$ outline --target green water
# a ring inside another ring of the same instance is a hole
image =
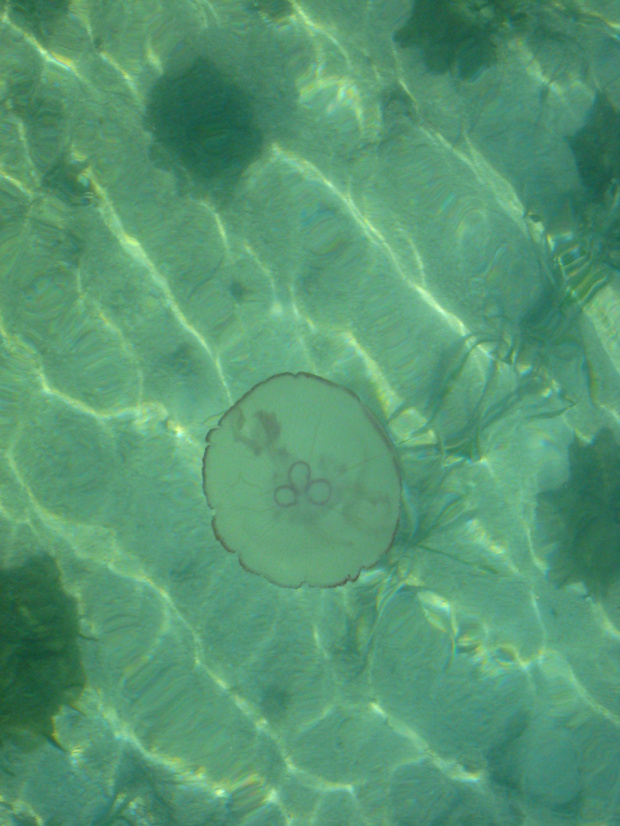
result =
[[[620,481],[620,310],[617,184],[620,165],[619,9],[603,0],[576,7],[564,2],[356,0],[150,2],[9,0],[0,4],[0,540],[0,598],[31,559],[52,558],[65,597],[41,586],[41,606],[77,605],[79,637],[70,621],[60,624],[79,650],[78,682],[44,708],[54,731],[0,699],[0,826],[36,823],[52,826],[206,826],[413,826],[617,824],[620,804]],[[379,420],[395,446],[403,482],[400,522],[393,545],[375,566],[340,588],[282,588],[244,570],[213,534],[201,475],[206,434],[237,399],[271,375],[304,371],[352,389]],[[41,689],[35,662],[62,648],[26,598],[16,598],[0,617],[24,616],[26,632],[0,629],[2,662],[28,661],[25,709]]]

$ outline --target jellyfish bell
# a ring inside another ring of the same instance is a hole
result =
[[[276,375],[256,385],[232,406],[208,434],[203,464],[203,481],[206,498],[213,513],[213,533],[226,549],[237,554],[243,567],[287,588],[309,585],[329,588],[357,578],[362,570],[374,566],[393,543],[400,512],[401,480],[395,449],[379,422],[352,391],[322,378],[306,373]]]

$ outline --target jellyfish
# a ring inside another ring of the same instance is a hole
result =
[[[213,512],[212,525],[215,536],[227,551],[236,553],[242,566],[278,585],[295,588],[304,585],[330,588],[357,579],[362,570],[373,567],[392,544],[400,517],[401,477],[395,449],[378,420],[351,390],[309,373],[282,373],[261,382],[240,398],[208,433],[203,463],[203,486],[208,505]]]

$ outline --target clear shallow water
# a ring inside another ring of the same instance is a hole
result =
[[[3,737],[0,816],[8,823],[135,824],[539,824],[616,822],[620,754],[616,583],[590,596],[579,582],[561,586],[548,570],[559,547],[569,545],[561,518],[540,516],[540,494],[568,481],[574,433],[587,443],[605,426],[618,436],[619,315],[612,137],[609,166],[587,172],[579,146],[596,156],[593,106],[600,87],[619,111],[614,6],[599,2],[571,19],[559,4],[524,4],[526,19],[492,17],[491,47],[481,34],[452,44],[419,17],[407,42],[409,3],[232,4],[83,4],[44,15],[38,5],[5,4],[0,29],[2,124],[0,143],[0,399],[2,562],[13,566],[40,552],[53,556],[80,611],[86,691],[56,717],[57,748],[28,733]],[[379,566],[340,590],[282,589],[246,572],[214,539],[200,481],[204,436],[233,401],[269,375],[301,369],[352,388],[385,424],[398,450],[405,487],[404,514],[393,548]],[[152,103],[162,71],[175,82],[162,99],[209,109],[211,118]],[[616,122],[600,114],[599,146]],[[181,125],[173,140],[162,140],[171,117]],[[197,56],[209,65],[195,77]]]

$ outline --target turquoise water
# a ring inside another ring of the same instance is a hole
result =
[[[11,0],[0,7],[0,562],[13,569],[43,554],[54,559],[69,605],[77,605],[84,690],[55,712],[52,736],[37,722],[13,724],[7,697],[0,698],[0,825],[360,826],[619,824],[620,819],[620,481],[620,314],[617,182],[620,171],[620,17],[616,3],[512,2],[467,3],[352,0],[149,2]],[[396,448],[403,482],[401,517],[393,545],[377,565],[338,589],[282,588],[244,570],[215,538],[201,482],[205,435],[243,394],[272,375],[301,370],[352,389],[381,422]],[[26,638],[3,629],[0,657],[13,668],[17,649],[37,667]],[[1,611],[43,634],[37,612],[26,602]],[[42,688],[34,675],[20,692]]]

